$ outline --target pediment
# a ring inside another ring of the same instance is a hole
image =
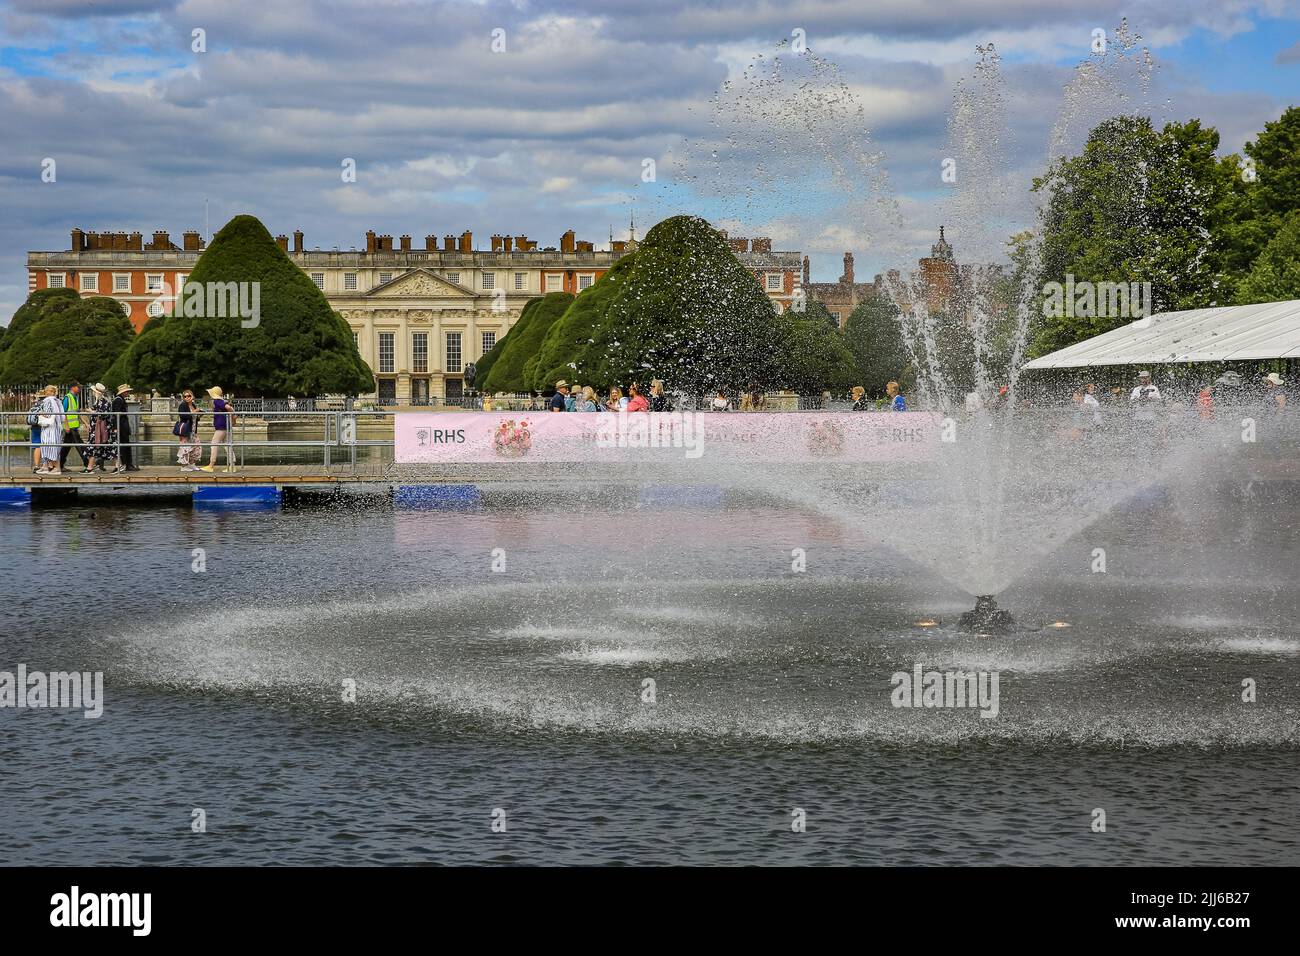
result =
[[[426,297],[462,297],[473,298],[473,293],[462,286],[451,282],[427,269],[417,269],[399,276],[371,290],[367,295],[375,297],[394,297],[403,298]]]

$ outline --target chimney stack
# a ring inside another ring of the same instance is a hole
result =
[[[289,240],[287,235],[277,235],[275,238],[276,243],[280,248],[283,251],[287,253],[289,246]]]
[[[400,247],[402,251],[411,251],[411,235],[402,235],[400,238]]]
[[[372,229],[366,232],[366,252],[369,254],[375,252],[377,247],[376,240],[376,234]]]
[[[304,251],[304,234],[302,230],[295,230],[293,234],[293,251],[296,253],[300,253]]]
[[[849,285],[854,284],[854,255],[850,252],[845,252],[844,257],[844,273],[841,279],[841,283]]]
[[[444,236],[444,252],[454,252],[456,249],[456,238],[452,235],[449,234]]]
[[[594,244],[590,241],[578,241],[576,244],[576,251],[581,252],[594,252]]]
[[[143,245],[141,232],[133,232],[129,235],[127,248],[131,251],[142,251]]]
[[[810,285],[810,259],[806,254],[803,258],[802,277],[802,283],[804,287]]]
[[[490,239],[491,245],[491,252],[498,253],[503,250],[502,236],[494,234]]]
[[[515,237],[515,245],[517,250],[523,252],[530,251],[531,248],[525,235],[520,235]]]
[[[755,253],[771,253],[771,239],[764,237],[757,237],[752,240],[751,247],[751,251]]]
[[[511,253],[513,249],[513,239],[509,236],[502,236],[502,242],[503,252],[507,253]]]
[[[82,251],[86,247],[82,230],[74,227],[71,231],[71,251],[76,252]]]
[[[560,251],[563,253],[573,253],[575,250],[575,231],[571,229],[561,236],[560,245]]]
[[[462,253],[472,253],[473,249],[472,231],[466,230],[461,234],[460,239],[459,251]]]
[[[183,233],[183,249],[186,251],[197,251],[202,248],[202,244],[200,234],[196,231],[190,230]]]
[[[728,240],[733,253],[745,253],[749,251],[749,240],[745,237],[736,237]]]
[[[153,238],[148,248],[152,250],[169,250],[171,247],[168,231],[156,230],[153,233]]]
[[[426,251],[434,252],[437,251],[437,239],[436,235],[426,235],[425,239]]]

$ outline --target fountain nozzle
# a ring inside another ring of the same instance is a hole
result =
[[[1010,612],[998,608],[994,595],[978,595],[973,610],[963,613],[960,618],[960,626],[964,629],[989,633],[1004,634],[1016,631],[1016,623]]]

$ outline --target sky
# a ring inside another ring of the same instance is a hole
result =
[[[0,0],[0,324],[26,298],[26,252],[67,249],[71,227],[92,231],[214,231],[235,214],[254,213],[275,235],[303,229],[309,249],[362,247],[366,230],[413,238],[472,230],[481,249],[493,233],[529,236],[550,247],[570,228],[599,247],[678,212],[700,215],[735,235],[770,236],[774,247],[810,255],[814,282],[838,279],[844,251],[854,251],[858,281],[926,255],[942,223],[961,261],[996,261],[1009,234],[1034,225],[1033,179],[1054,156],[1072,152],[1097,120],[1123,111],[1150,115],[1158,122],[1197,118],[1221,132],[1221,154],[1234,153],[1300,97],[1300,0],[945,0],[820,0],[489,2],[421,0]],[[355,161],[355,182],[344,182],[343,163]],[[52,158],[54,182],[41,178]]]

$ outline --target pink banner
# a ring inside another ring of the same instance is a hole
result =
[[[439,464],[509,462],[633,462],[674,460],[793,462],[827,461],[870,462],[924,459],[933,456],[939,441],[940,417],[927,412],[897,413],[715,413],[671,412],[653,413],[447,412],[443,413],[401,413],[395,416],[395,461],[400,464]]]

